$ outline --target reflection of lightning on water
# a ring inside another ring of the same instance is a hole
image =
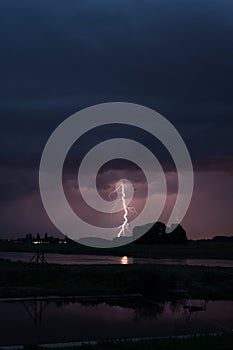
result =
[[[118,238],[126,235],[125,233],[127,229],[130,232],[128,229],[128,212],[131,216],[133,214],[137,214],[137,213],[134,207],[130,207],[126,205],[125,194],[125,186],[123,182],[121,182],[119,186],[113,191],[108,195],[110,196],[121,188],[121,199],[119,199],[115,205],[121,200],[122,202],[122,208],[121,208],[124,212],[123,218],[124,220],[122,224],[117,228],[120,228],[120,230],[118,234]]]

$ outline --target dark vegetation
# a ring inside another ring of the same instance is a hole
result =
[[[164,299],[179,298],[184,295],[180,295],[175,292],[175,280],[181,280],[192,298],[211,299],[232,299],[233,291],[233,268],[187,266],[173,265],[175,266],[163,265],[144,264],[138,265],[70,265],[50,265],[43,267],[36,268],[36,266],[24,263],[2,262],[0,264],[0,296],[4,297],[23,296],[46,295],[87,295],[140,294],[153,296],[159,299]]]
[[[178,244],[174,245],[170,244],[139,244],[133,243],[117,248],[92,248],[73,242],[66,244],[53,243],[49,244],[36,245],[29,242],[22,242],[16,243],[12,241],[0,241],[0,251],[29,252],[34,252],[42,248],[47,253],[74,254],[112,255],[119,256],[125,255],[129,257],[142,258],[179,258],[183,259],[187,258],[218,259],[233,259],[233,243],[205,241],[200,242],[190,241],[185,245]]]
[[[178,226],[174,228],[171,226],[172,233],[166,233],[166,225],[161,222],[155,222],[157,223],[152,223],[141,226],[135,227],[133,230],[133,239],[136,239],[135,243],[138,244],[186,244],[188,240],[187,239],[186,232],[181,225],[176,225]],[[46,233],[42,237],[38,232],[35,237],[31,234],[26,234],[25,238],[20,238],[16,240],[9,240],[16,244],[24,243],[25,244],[39,244],[37,243],[44,244],[72,244],[72,240],[67,237],[60,239],[56,237],[50,236]],[[117,238],[117,237],[112,241],[120,241],[118,240],[126,241],[131,240],[130,237],[123,237]],[[87,238],[80,239],[80,243],[84,240],[92,239],[91,237]],[[106,241],[108,240],[98,239],[101,241]]]
[[[186,244],[188,240],[187,239],[186,232],[181,225],[177,225],[177,226],[174,230],[171,226],[172,232],[168,233],[166,233],[166,225],[161,222],[157,222],[153,224],[148,224],[143,226],[135,227],[133,231],[133,236],[136,237],[141,237],[136,240],[135,244]],[[143,235],[142,234],[143,232],[147,232]]]
[[[46,233],[43,235],[38,234],[35,236],[28,234],[23,238],[16,239],[0,240],[0,251],[33,252],[43,249],[45,253],[78,254],[105,255],[128,256],[146,258],[179,258],[183,259],[188,258],[219,259],[233,259],[233,237],[216,236],[210,240],[191,241],[187,239],[186,232],[180,224],[170,233],[166,233],[166,225],[160,222],[154,224],[147,224],[146,227],[136,227],[133,231],[133,236],[139,237],[136,241],[120,247],[110,248],[92,248],[82,244],[74,242],[67,237],[59,238],[51,236]],[[144,235],[140,237],[141,232],[147,231]]]

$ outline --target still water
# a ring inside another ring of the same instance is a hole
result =
[[[53,254],[49,253],[45,255],[45,257],[47,262],[57,264],[72,264],[77,265],[82,264],[86,265],[95,264],[138,264],[142,263],[165,264],[169,264],[173,265],[177,264],[181,265],[212,266],[229,267],[233,267],[233,260],[204,259],[163,259],[141,258],[135,258],[124,256],[123,257],[106,255],[91,255]],[[13,261],[17,261],[20,260],[24,262],[28,262],[32,257],[34,253],[22,252],[0,252],[0,258],[9,259]]]
[[[138,337],[162,336],[221,331],[228,331],[233,328],[233,301],[212,301],[206,302],[199,300],[158,303],[153,303],[144,300],[143,303],[137,300],[125,302],[119,301],[94,303],[54,301],[49,302],[38,300],[33,301],[15,302],[0,302],[0,345],[69,342],[74,341],[119,338]],[[190,309],[190,304],[193,309]]]

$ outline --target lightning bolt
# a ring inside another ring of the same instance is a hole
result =
[[[126,198],[125,189],[125,185],[122,181],[118,187],[108,195],[110,196],[114,193],[116,193],[120,188],[121,192],[121,199],[119,199],[115,204],[114,207],[115,209],[116,204],[119,203],[120,200],[122,201],[122,206],[121,211],[123,208],[124,213],[123,218],[124,219],[122,225],[119,226],[120,230],[117,236],[118,236],[119,239],[122,236],[126,236],[126,230],[130,232],[128,229],[128,212],[131,216],[133,214],[137,214],[137,213],[134,207],[130,207],[126,205],[126,203],[125,196]]]

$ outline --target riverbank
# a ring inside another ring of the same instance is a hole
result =
[[[233,243],[199,242],[189,242],[184,245],[170,245],[166,244],[154,245],[142,245],[133,243],[121,247],[109,249],[105,248],[92,248],[78,244],[73,243],[63,244],[43,244],[44,253],[75,254],[104,255],[121,256],[125,255],[129,257],[140,258],[149,258],[164,259],[168,258],[185,259],[191,258],[194,259],[226,259],[233,260]],[[38,249],[42,248],[38,245],[27,243],[17,243],[2,241],[0,244],[0,251],[23,252],[34,252]]]
[[[220,300],[219,299],[231,300],[233,293],[233,268],[208,267],[172,265],[152,265],[154,264],[133,265],[52,265],[36,268],[36,266],[24,263],[2,262],[0,264],[0,297],[15,297],[44,296],[59,295],[57,296],[78,295],[92,296],[105,295],[140,294],[146,296],[151,296],[161,299],[170,299],[190,296],[192,298]],[[177,289],[177,285],[175,281],[182,281],[182,286]]]

